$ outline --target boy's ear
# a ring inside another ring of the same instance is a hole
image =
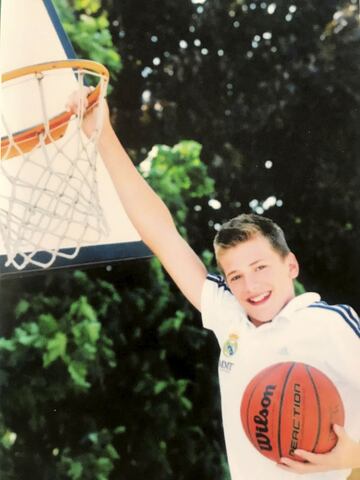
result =
[[[296,279],[299,273],[299,264],[296,257],[294,253],[290,252],[287,259],[289,268],[290,278],[292,279]]]

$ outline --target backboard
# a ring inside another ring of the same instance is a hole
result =
[[[57,61],[76,57],[73,47],[63,29],[51,0],[1,0],[1,74],[19,68],[40,63]],[[117,261],[134,258],[150,257],[151,253],[143,243],[127,216],[116,193],[110,177],[99,155],[97,155],[96,166],[96,181],[100,204],[104,213],[106,227],[100,237],[87,238],[82,241],[80,249],[75,258],[58,257],[49,268],[77,267]],[[19,82],[13,89],[2,88],[1,103],[6,121],[1,121],[1,137],[6,136],[6,131],[19,132],[38,124],[42,117],[42,104],[37,98],[36,87],[30,82]],[[51,118],[63,111],[69,94],[76,89],[77,84],[74,73],[69,69],[60,76],[53,76],[46,85],[45,91],[48,113]],[[33,165],[40,165],[43,159],[36,160],[31,166],[26,164],[26,157],[21,155],[4,161],[8,170],[20,171],[29,183],[38,175]],[[42,268],[31,264],[19,271],[13,266],[7,266],[4,239],[0,235],[0,275],[2,276],[37,270]],[[9,207],[9,202],[3,201],[10,186],[0,170],[0,222]],[[75,249],[70,240],[78,236],[75,225],[71,225],[72,231],[68,232],[60,247],[64,253]],[[63,145],[69,155],[76,156],[75,146],[64,137]],[[55,241],[50,235],[45,239],[51,249]],[[22,201],[25,205],[28,200],[25,192]],[[32,243],[28,244],[28,251],[32,250]],[[48,145],[49,153],[54,146]],[[86,179],[87,171],[82,175]]]

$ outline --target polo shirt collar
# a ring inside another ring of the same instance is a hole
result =
[[[312,304],[321,300],[321,298],[319,294],[312,292],[307,292],[293,298],[271,321],[265,323],[258,327],[257,327],[251,322],[249,318],[247,324],[248,328],[255,331],[262,331],[262,332],[268,328],[274,328],[274,325],[279,325],[279,323],[286,323],[291,316],[293,314],[297,311],[307,307]]]
[[[312,303],[320,301],[321,299],[320,295],[316,293],[312,292],[308,292],[303,294],[302,294],[293,298],[278,314],[275,318],[280,317],[287,317],[295,312],[312,304]]]

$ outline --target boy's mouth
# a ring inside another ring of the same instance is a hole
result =
[[[266,302],[269,298],[271,294],[271,291],[266,291],[268,292],[265,292],[256,296],[250,297],[248,298],[248,302],[252,305],[258,306],[256,305],[261,305]]]

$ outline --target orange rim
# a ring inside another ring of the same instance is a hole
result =
[[[86,60],[69,59],[60,61],[43,63],[20,68],[3,74],[2,79],[2,83],[31,74],[37,74],[46,71],[58,69],[70,68],[76,70],[87,70],[97,74],[102,77],[107,81],[109,77],[109,72],[104,66],[94,61]],[[1,139],[1,146],[2,158],[7,159],[26,153],[37,147],[40,143],[40,137],[47,129],[44,123],[40,123],[32,127],[12,135],[14,143],[10,141],[9,136],[6,136]],[[73,114],[67,111],[64,111],[49,120],[48,130],[51,133],[44,136],[43,143],[48,144],[64,136],[70,119]],[[95,105],[99,98],[101,85],[99,83],[93,91],[89,94],[86,112],[90,110]]]

